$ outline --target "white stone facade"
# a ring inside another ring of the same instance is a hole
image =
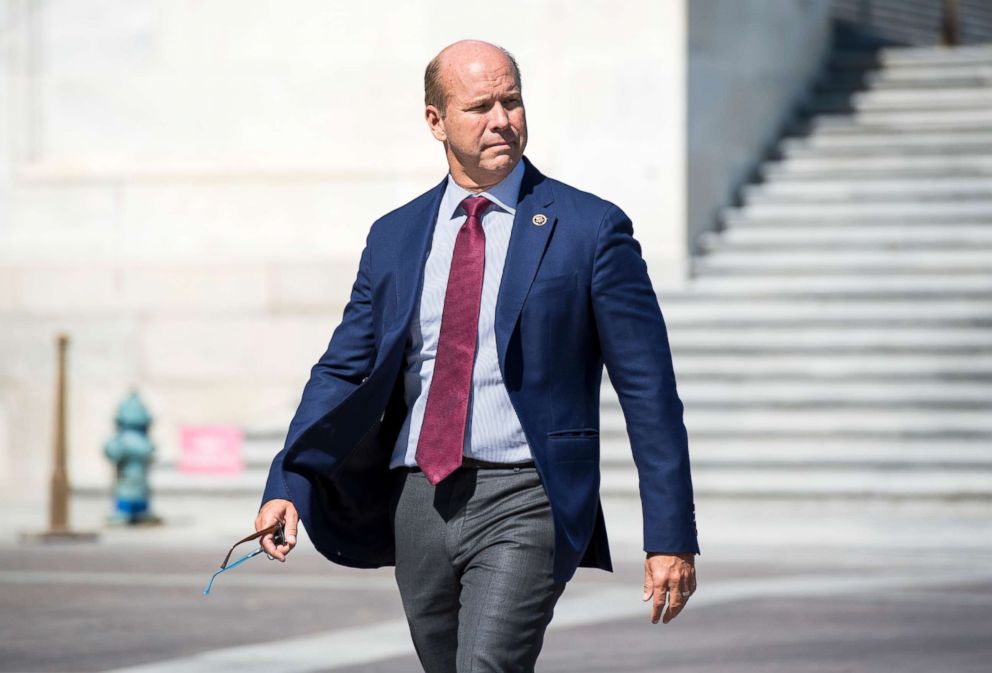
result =
[[[180,427],[193,423],[287,425],[312,364],[324,349],[346,301],[366,232],[372,220],[435,185],[446,173],[442,151],[423,122],[422,68],[440,48],[462,37],[484,38],[509,48],[521,64],[531,139],[527,154],[542,171],[619,203],[631,217],[658,289],[682,284],[687,270],[686,187],[687,0],[587,1],[509,0],[495,12],[472,3],[406,2],[94,0],[0,0],[0,486],[8,494],[37,494],[46,488],[52,440],[55,334],[70,334],[69,404],[71,475],[76,484],[109,484],[111,471],[101,455],[115,407],[133,385],[141,392],[156,420],[152,433],[163,459],[176,456]]]

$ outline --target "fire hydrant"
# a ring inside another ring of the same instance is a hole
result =
[[[114,489],[115,511],[109,518],[109,523],[124,524],[157,524],[161,520],[150,511],[149,467],[154,458],[155,447],[147,435],[152,419],[136,391],[132,391],[118,408],[115,419],[117,432],[104,446],[105,454],[116,467],[116,481]]]

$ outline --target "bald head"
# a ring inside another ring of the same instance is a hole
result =
[[[519,81],[519,71],[513,57],[505,50],[495,45],[475,40],[464,40],[448,46],[431,61],[425,76],[425,119],[435,139],[443,143],[451,175],[458,185],[472,191],[483,191],[503,180],[522,158],[527,140],[526,116]]]
[[[493,70],[508,65],[512,70],[518,90],[522,88],[519,67],[511,53],[500,46],[478,40],[461,40],[445,47],[429,62],[425,71],[425,105],[434,106],[443,118],[446,114],[448,94],[451,82],[455,79],[459,79],[472,70],[484,69]]]

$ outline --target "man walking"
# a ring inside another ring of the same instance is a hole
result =
[[[489,43],[465,40],[449,46],[430,62],[425,73],[426,122],[445,150],[449,173],[435,188],[375,221],[369,233],[349,302],[326,351],[313,368],[282,451],[273,460],[255,529],[286,521],[287,543],[276,548],[268,535],[261,544],[283,562],[296,543],[297,521],[302,520],[316,548],[333,562],[354,567],[393,566],[417,655],[427,673],[532,672],[556,603],[578,566],[612,569],[599,490],[599,394],[604,363],[620,399],[639,476],[646,553],[643,600],[653,599],[649,619],[667,623],[682,610],[696,585],[694,554],[699,554],[687,442],[665,325],[628,217],[613,204],[542,175],[524,155],[527,131],[519,68],[508,52]]]

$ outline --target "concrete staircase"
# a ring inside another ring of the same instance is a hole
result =
[[[992,45],[955,48],[890,48],[877,53],[837,52],[808,104],[779,145],[776,156],[761,167],[762,182],[743,188],[741,205],[723,211],[723,230],[702,240],[707,253],[697,260],[695,277],[686,291],[661,296],[686,415],[696,494],[735,497],[828,497],[992,499]],[[604,492],[636,494],[636,480],[616,402],[607,405],[604,420]]]

